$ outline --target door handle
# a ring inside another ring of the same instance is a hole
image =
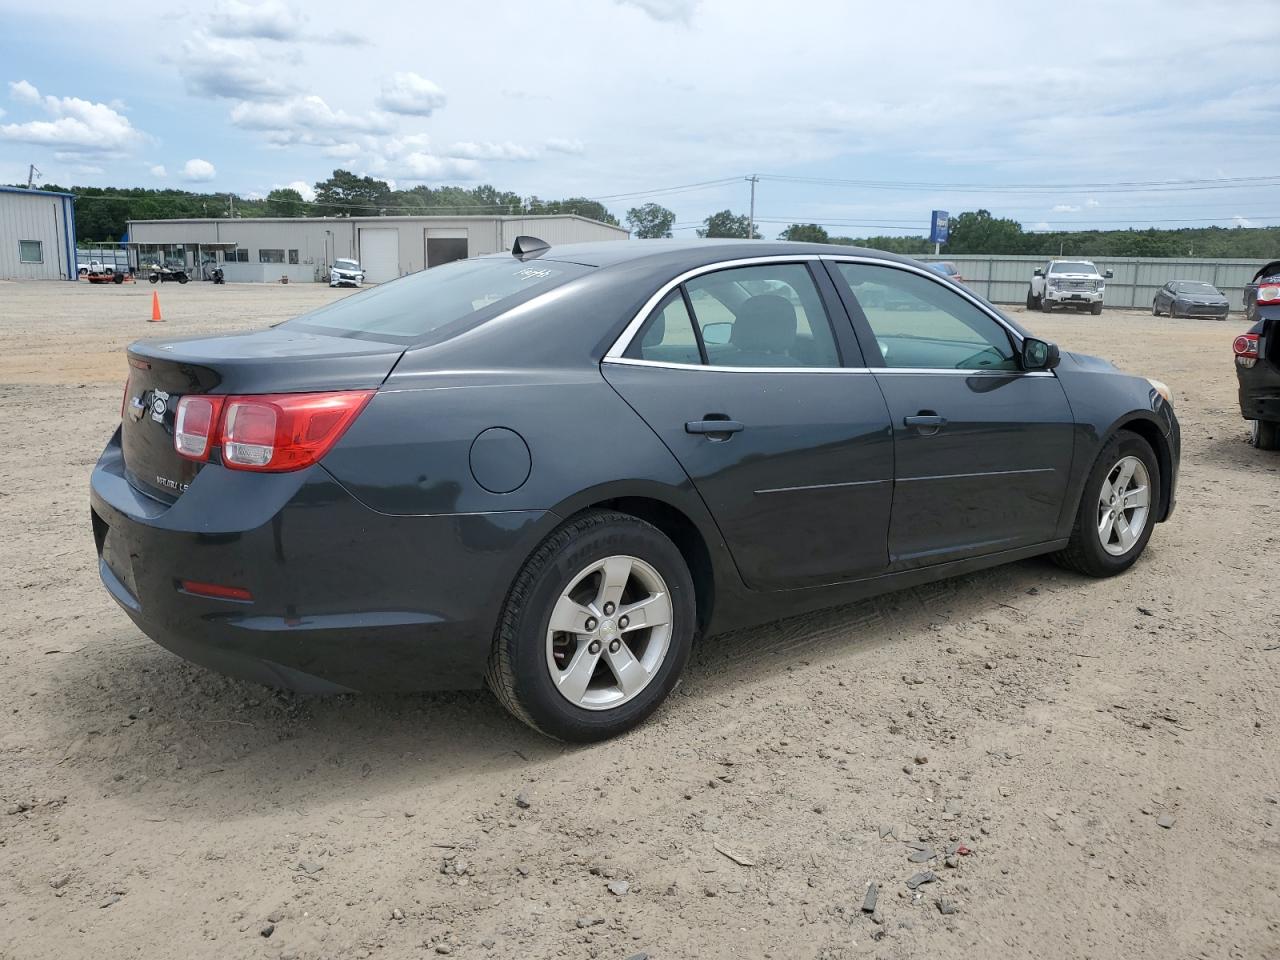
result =
[[[922,411],[916,415],[904,417],[904,426],[911,428],[915,428],[925,435],[932,435],[947,423],[947,419],[931,411]]]
[[[743,423],[727,419],[713,419],[690,421],[685,423],[685,431],[690,434],[710,435],[713,439],[717,434],[728,435],[742,431],[746,427]]]

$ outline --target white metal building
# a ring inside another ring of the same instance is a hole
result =
[[[74,194],[0,186],[0,280],[25,279],[77,280],[75,238]]]
[[[457,259],[510,250],[517,235],[534,235],[553,245],[577,242],[628,239],[628,230],[576,215],[539,216],[415,216],[395,217],[195,219],[130,221],[129,244],[138,267],[167,262],[183,263],[198,279],[214,264],[222,264],[227,281],[279,282],[285,276],[291,282],[327,281],[329,266],[339,257],[359,260],[369,282],[381,282]]]

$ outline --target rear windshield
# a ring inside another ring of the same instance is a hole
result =
[[[1092,263],[1085,261],[1074,262],[1064,261],[1052,263],[1050,273],[1078,273],[1093,274],[1097,273],[1097,269]]]
[[[526,264],[512,258],[485,258],[456,261],[386,282],[286,322],[285,326],[311,329],[328,334],[409,344],[424,341],[441,341],[563,283],[588,273],[592,268],[572,263],[531,261]]]

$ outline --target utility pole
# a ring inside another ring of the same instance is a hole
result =
[[[229,211],[228,218],[234,218],[234,194],[229,193],[228,196],[229,207]]]
[[[755,195],[756,185],[759,181],[759,176],[754,174],[746,179],[751,185],[750,202],[749,225],[748,239],[753,239],[755,234],[754,223]]]
[[[32,189],[34,179],[36,175],[41,175],[37,168],[32,164],[30,164],[27,185],[28,190]]]

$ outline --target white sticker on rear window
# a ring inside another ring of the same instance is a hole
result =
[[[527,268],[512,274],[518,279],[524,280],[543,279],[553,276],[553,271],[548,269],[541,269]]]

